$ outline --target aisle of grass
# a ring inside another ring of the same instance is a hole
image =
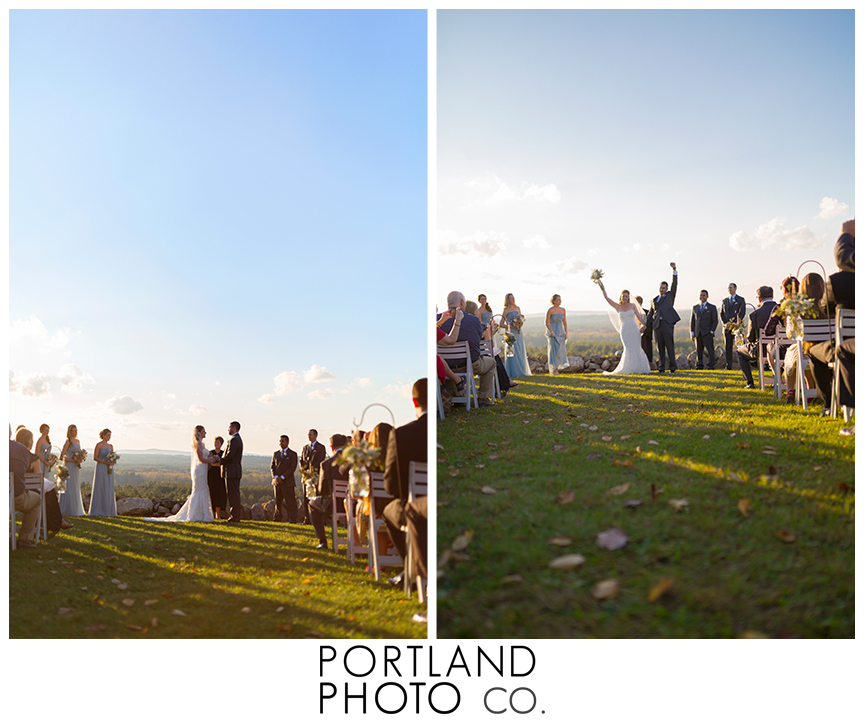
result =
[[[425,638],[427,626],[412,622],[414,613],[425,608],[399,590],[365,572],[365,559],[352,566],[342,555],[315,550],[312,527],[261,522],[227,523],[154,523],[132,518],[71,518],[75,526],[33,549],[10,552],[9,635],[14,638]]]
[[[446,562],[438,586],[438,637],[740,637],[751,633],[771,637],[854,637],[854,437],[839,437],[840,422],[818,418],[818,410],[781,405],[767,392],[743,390],[739,372],[689,372],[667,375],[609,377],[596,374],[524,378],[501,404],[468,414],[461,407],[438,425],[438,557],[451,556],[451,543],[464,532],[469,544]],[[597,546],[597,534],[616,526],[630,538],[625,548],[611,551]],[[573,570],[554,570],[548,565],[557,555],[582,554],[586,562]],[[591,596],[597,582],[617,579],[618,594],[602,601]],[[652,603],[648,594],[660,587],[670,588]],[[570,546],[548,544],[553,537],[568,538]]]

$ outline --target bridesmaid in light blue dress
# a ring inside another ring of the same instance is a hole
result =
[[[67,439],[60,454],[70,475],[66,480],[66,492],[60,495],[59,500],[61,511],[64,516],[85,516],[80,487],[80,467],[73,461],[72,456],[81,449],[80,443],[77,437],[77,429],[76,425],[70,425],[67,430]]]
[[[546,329],[549,373],[555,375],[558,369],[570,366],[566,353],[567,325],[565,309],[561,307],[561,297],[558,293],[551,297],[552,307],[547,311],[546,320]]]
[[[478,297],[478,302],[480,313],[480,318],[483,331],[491,328],[494,314],[488,302],[486,294],[480,294]]]
[[[513,346],[513,356],[506,357],[506,349],[502,347],[502,352],[505,356],[504,362],[507,373],[511,378],[532,375],[528,364],[524,338],[524,334],[511,328],[511,332],[515,335],[515,342]],[[508,293],[505,297],[505,306],[502,314],[509,329],[516,318],[522,313],[515,301],[513,293]]]
[[[109,444],[111,437],[111,430],[105,429],[99,433],[101,440],[95,447],[93,457],[97,464],[95,469],[92,492],[88,516],[101,516],[112,517],[117,516],[116,503],[114,488],[114,474],[108,472],[110,466],[106,461],[107,455],[113,451],[113,446]]]
[[[40,436],[36,443],[36,450],[35,454],[40,458],[41,468],[43,479],[53,485],[54,481],[50,477],[50,473],[53,466],[47,462],[48,457],[51,453],[52,444],[48,435],[50,428],[48,424],[42,424],[39,429],[40,431]]]

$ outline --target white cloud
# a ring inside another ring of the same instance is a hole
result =
[[[275,400],[275,395],[269,393],[263,395],[258,398],[258,402],[264,404],[273,404]]]
[[[549,243],[542,236],[538,235],[533,235],[523,241],[523,246],[530,249],[532,248],[543,249],[549,249],[550,247]]]
[[[198,404],[194,404],[189,407],[188,412],[193,415],[199,415],[204,414],[207,410],[205,407]]]
[[[361,378],[355,378],[353,385],[363,388],[371,387],[373,383],[371,379],[367,377]]]
[[[85,373],[76,364],[66,364],[59,370],[59,375],[62,385],[61,389],[73,393],[80,393],[83,389],[83,385],[95,383],[93,377]]]
[[[104,408],[113,413],[120,415],[128,415],[136,413],[142,409],[143,405],[127,395],[125,396],[112,398],[105,402]]]
[[[578,273],[584,270],[588,267],[587,263],[575,257],[572,257],[565,260],[555,262],[555,272],[549,275],[573,274]]]
[[[542,187],[535,184],[531,184],[523,183],[524,192],[522,196],[526,199],[533,199],[542,202],[558,203],[561,198],[561,193],[554,184],[548,184]]]
[[[561,193],[553,183],[540,186],[535,183],[521,182],[521,193],[515,190],[503,180],[496,176],[489,175],[485,177],[475,178],[466,182],[465,186],[473,202],[489,205],[498,205],[504,203],[520,201],[530,201],[557,203],[561,198]]]
[[[382,388],[382,396],[379,396],[379,400],[387,396],[396,396],[409,399],[412,397],[413,381],[402,384],[389,384]]]
[[[18,377],[10,369],[9,389],[11,394],[15,392],[25,396],[35,397],[50,396],[50,378],[48,374],[34,373]]]
[[[330,388],[324,388],[324,389],[312,391],[307,396],[312,399],[325,400],[333,395],[334,391]]]
[[[591,248],[586,251],[587,255],[592,257],[598,255],[600,252],[599,248]]]
[[[325,367],[313,364],[311,368],[303,373],[303,379],[305,383],[323,382],[335,379],[335,376]]]
[[[28,320],[16,320],[10,324],[10,346],[23,345],[29,348],[36,348],[43,354],[50,354],[65,350],[69,340],[70,334],[69,329],[64,328],[50,334],[41,320],[31,315]]]
[[[777,217],[759,226],[753,234],[743,231],[739,231],[730,236],[729,243],[730,247],[739,252],[746,252],[758,248],[764,249],[789,250],[817,249],[823,247],[823,241],[816,237],[812,230],[806,226],[801,226],[791,229],[785,228],[785,222],[782,218]]]
[[[299,388],[302,383],[302,377],[296,371],[286,371],[281,373],[274,378],[275,390],[275,394],[280,396]]]
[[[438,248],[440,254],[447,255],[471,255],[486,258],[493,257],[504,252],[509,238],[505,233],[477,231],[469,236],[459,236],[454,230],[439,231]]]
[[[849,206],[845,203],[840,202],[838,199],[826,197],[821,198],[820,207],[820,211],[815,218],[828,219],[839,216],[849,214]]]

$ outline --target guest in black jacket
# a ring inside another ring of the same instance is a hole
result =
[[[332,506],[333,484],[334,479],[348,480],[348,466],[343,473],[340,466],[342,449],[348,444],[348,438],[341,434],[335,434],[330,439],[330,444],[332,455],[321,462],[319,471],[318,490],[318,497],[309,503],[312,524],[319,542],[315,549],[328,549],[327,536],[324,524],[326,519],[331,516],[333,510]]]
[[[760,304],[759,308],[748,317],[748,330],[747,334],[748,344],[746,351],[738,350],[738,362],[747,383],[744,388],[749,389],[754,388],[751,364],[755,364],[758,360],[759,331],[765,327],[778,304],[773,300],[773,289],[769,286],[762,286],[756,290]]]
[[[274,453],[270,466],[276,506],[274,519],[281,522],[283,517],[282,508],[283,502],[286,508],[285,520],[290,523],[297,523],[297,502],[295,494],[295,485],[294,476],[298,461],[297,453],[289,448],[289,437],[281,434],[279,442],[280,449]]]

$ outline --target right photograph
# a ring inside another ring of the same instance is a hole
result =
[[[437,12],[437,238],[437,506],[437,638],[854,638],[854,574],[855,140],[854,11],[452,11]]]

